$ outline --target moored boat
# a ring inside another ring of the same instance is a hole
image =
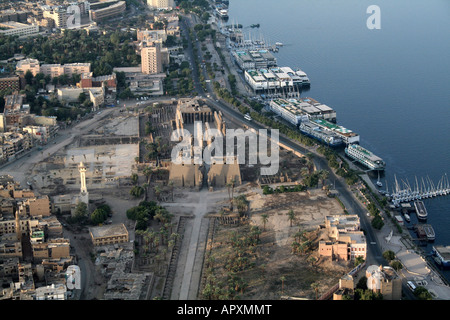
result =
[[[423,227],[423,229],[426,235],[428,241],[434,241],[435,239],[435,232],[432,226],[428,224],[424,224]]]
[[[409,223],[411,220],[410,221],[410,216],[406,213],[404,214],[405,220],[406,221]]]
[[[438,246],[433,246],[432,248],[432,252],[436,259],[434,260],[441,266],[446,267],[450,267],[450,246],[444,246],[440,245]]]
[[[386,165],[384,161],[380,158],[368,150],[357,144],[349,144],[345,149],[345,153],[350,157],[355,160],[372,170],[384,170]]]
[[[418,219],[422,221],[423,221],[427,220],[428,214],[425,206],[423,202],[424,201],[414,201],[414,204]]]

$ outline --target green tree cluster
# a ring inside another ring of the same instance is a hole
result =
[[[81,62],[86,62],[90,63],[95,77],[96,76],[111,74],[114,67],[138,66],[141,59],[130,44],[136,36],[135,32],[116,30],[111,34],[95,33],[88,34],[84,29],[78,30],[65,30],[60,36],[39,36],[32,39],[25,39],[21,41],[22,48],[20,52],[30,57],[38,59],[42,63],[56,63],[63,64]]]
[[[128,219],[136,221],[136,230],[146,230],[148,226],[149,221],[155,217],[157,210],[163,208],[153,201],[141,201],[138,206],[128,209],[126,213]]]
[[[98,225],[104,223],[104,221],[106,221],[111,214],[111,208],[107,205],[102,205],[98,207],[91,213],[90,218],[91,222],[96,225]]]
[[[267,185],[266,185],[262,188],[263,190],[263,194],[267,195],[268,194],[274,194],[290,192],[300,192],[308,190],[306,186],[301,184],[298,184],[294,186],[280,186],[274,189],[271,187]]]

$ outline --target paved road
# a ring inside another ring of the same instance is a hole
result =
[[[327,160],[321,155],[316,152],[314,148],[307,148],[284,136],[280,135],[280,142],[297,151],[303,154],[310,152],[315,153],[314,162],[318,170],[324,169],[330,172],[328,180],[333,182],[334,187],[339,193],[339,197],[347,208],[350,214],[358,214],[361,221],[361,226],[366,232],[366,238],[368,243],[376,243],[376,245],[369,245],[367,261],[371,264],[381,264],[386,265],[387,261],[382,257],[382,253],[378,244],[378,240],[374,232],[366,215],[367,210],[357,201],[344,180],[340,177],[336,176],[328,165]],[[195,87],[200,96],[203,96],[211,105],[222,112],[225,117],[240,127],[245,126],[258,130],[267,128],[253,121],[250,122],[244,119],[243,115],[235,108],[223,102],[216,96],[212,87],[211,83],[206,83],[207,91],[203,89],[198,78],[199,70],[197,70],[197,65],[193,64],[193,74]],[[190,19],[183,19],[186,28],[195,25]],[[187,51],[189,56],[193,61],[192,48],[190,43]],[[196,42],[197,51],[202,56],[202,51],[200,47],[200,43]],[[208,76],[205,70],[203,70],[203,76],[208,80]],[[210,98],[205,98],[208,94]]]

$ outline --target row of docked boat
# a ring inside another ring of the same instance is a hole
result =
[[[412,189],[409,183],[402,180],[402,187],[395,176],[395,190],[390,196],[388,193],[384,194],[388,197],[390,197],[393,204],[398,207],[400,203],[413,201],[425,199],[434,197],[438,196],[449,195],[450,193],[450,184],[447,175],[445,173],[436,186],[428,176],[426,180],[422,178],[422,182],[420,186],[416,177],[416,185],[414,189]]]

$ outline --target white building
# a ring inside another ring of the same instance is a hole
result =
[[[287,90],[292,89],[306,85],[310,85],[309,79],[303,71],[299,70],[295,71],[288,67],[274,67],[276,68],[262,69],[249,69],[244,72],[246,82],[247,82],[254,91],[271,90],[276,90],[280,89]]]
[[[36,288],[36,300],[66,300],[67,292],[66,286],[62,284],[52,284],[52,285],[41,287]]]
[[[36,35],[39,33],[39,26],[34,24],[30,25],[17,22],[13,21],[6,21],[8,22],[4,22],[0,23],[0,35],[3,36],[13,36],[26,37]]]
[[[44,9],[43,14],[43,18],[48,18],[53,20],[57,28],[63,28],[67,27],[67,17],[68,19],[67,10],[64,8],[60,7],[56,7],[53,9],[47,6]]]
[[[175,3],[174,0],[147,0],[147,4],[150,8],[157,9],[171,9],[175,7]]]

